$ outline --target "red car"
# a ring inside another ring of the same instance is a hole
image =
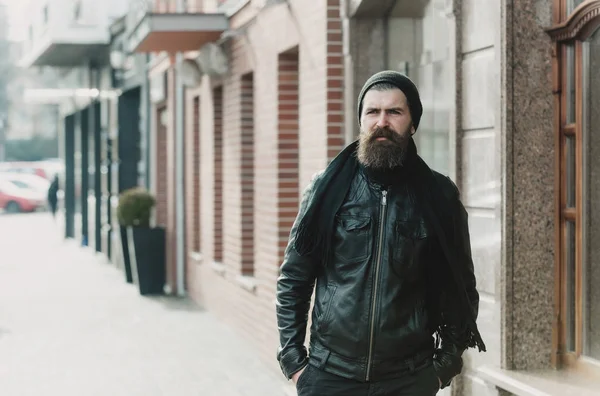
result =
[[[17,174],[21,174],[36,175],[44,178],[50,181],[54,176],[54,174],[61,173],[63,169],[62,163],[54,161],[39,161],[37,162],[8,162],[0,163],[0,171],[5,173],[7,172]]]
[[[8,213],[32,212],[46,207],[46,198],[44,194],[25,188],[20,188],[11,183],[4,180],[0,180],[0,209],[1,209]]]

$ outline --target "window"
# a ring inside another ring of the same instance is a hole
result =
[[[282,263],[290,230],[297,215],[299,204],[300,191],[299,186],[299,128],[300,78],[299,70],[300,60],[299,49],[296,47],[278,55],[278,98],[277,102],[278,110],[278,140],[277,144],[278,154],[278,242],[278,264]]]
[[[201,253],[201,221],[200,217],[201,199],[200,179],[201,175],[200,168],[201,167],[200,160],[200,96],[193,97],[193,105],[192,116],[193,114],[192,129],[188,147],[190,158],[188,164],[192,168],[188,170],[191,180],[187,181],[191,187],[188,190],[188,209],[191,214],[189,233],[189,237],[191,240],[190,246],[193,253]]]
[[[240,204],[241,216],[241,231],[242,229],[241,242],[242,249],[241,256],[241,271],[243,275],[254,276],[254,247],[256,244],[254,230],[255,230],[254,219],[254,169],[255,165],[254,156],[254,77],[253,73],[249,73],[242,76],[241,83],[241,103],[240,110],[241,136],[242,142],[240,167],[241,181],[241,200]]]
[[[15,185],[17,187],[23,189],[27,189],[31,187],[27,184],[23,182],[16,180],[11,180],[11,183]]]
[[[559,319],[555,331],[557,366],[600,365],[600,288],[596,285],[600,284],[600,212],[593,205],[600,200],[600,80],[600,15],[596,12],[600,6],[600,0],[560,0],[555,3],[559,8],[556,14],[555,27],[547,31],[557,44],[557,60],[555,65],[556,99],[557,166],[559,178],[556,200],[557,214],[557,262],[557,290],[556,309]]]
[[[388,14],[387,51],[387,68],[399,71],[410,77],[419,88],[421,99],[426,109],[414,138],[421,156],[434,169],[445,174],[450,174],[450,118],[454,110],[455,100],[453,96],[454,84],[452,70],[451,46],[453,38],[450,33],[450,27],[453,22],[445,13],[438,10],[445,8],[445,0],[433,0],[422,2],[398,1]]]
[[[582,238],[583,260],[581,272],[583,306],[582,319],[582,354],[600,361],[600,287],[600,258],[600,211],[593,209],[593,202],[600,202],[600,164],[598,151],[600,147],[600,89],[600,30],[596,30],[594,34],[582,44],[582,118],[581,122],[583,155],[582,154],[583,170],[582,174],[583,180],[582,186],[583,206]]]
[[[213,226],[214,244],[213,261],[217,263],[222,263],[224,254],[223,237],[223,144],[223,87],[220,86],[213,89],[213,107],[214,137],[213,141],[214,147],[214,203]]]
[[[586,0],[568,0],[566,1],[567,5],[567,12],[570,13],[574,11],[579,5],[585,1]]]

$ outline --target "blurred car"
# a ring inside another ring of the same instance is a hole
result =
[[[0,209],[2,209],[8,213],[31,212],[46,208],[46,195],[34,190],[26,188],[20,188],[8,181],[4,180],[0,180]]]
[[[5,172],[0,171],[0,180],[4,180],[9,182],[15,185],[16,187],[34,190],[43,194],[47,194],[51,183],[46,179],[42,177],[36,175],[24,174]]]
[[[47,160],[43,161],[27,162],[21,161],[0,163],[0,172],[5,172],[18,174],[36,175],[51,181],[57,173],[60,177],[64,172],[64,164],[59,160]]]
[[[5,172],[20,174],[25,174],[36,175],[45,178],[49,178],[45,169],[41,166],[35,163],[23,162],[17,162],[15,163],[5,163],[1,168],[0,166],[0,171]]]

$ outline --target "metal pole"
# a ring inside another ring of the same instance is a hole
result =
[[[176,281],[177,295],[181,296],[185,295],[184,277],[185,273],[185,254],[184,249],[185,231],[184,204],[185,206],[184,193],[184,106],[185,99],[184,90],[179,73],[183,59],[183,54],[179,52],[176,55],[175,91],[176,96],[175,105],[175,122],[176,154],[175,158],[176,164],[176,244]],[[181,13],[185,12],[184,0],[177,0],[177,11]]]

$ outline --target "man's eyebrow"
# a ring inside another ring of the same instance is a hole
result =
[[[379,110],[382,108],[378,106],[368,106],[364,108],[367,110]],[[385,110],[402,110],[402,106],[394,106],[396,107],[385,108]]]
[[[403,109],[401,106],[397,106],[398,107],[387,108],[383,110],[385,111],[387,112],[392,111],[403,111]],[[381,111],[382,109],[379,107],[374,106],[370,106],[365,108],[365,112],[376,110],[377,111]]]

